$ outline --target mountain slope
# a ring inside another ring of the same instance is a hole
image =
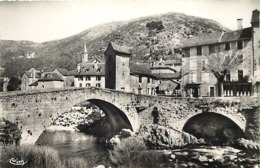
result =
[[[40,66],[53,68],[56,67],[61,67],[69,69],[74,69],[77,63],[81,61],[81,57],[84,43],[87,45],[89,56],[92,57],[103,58],[103,54],[107,46],[109,41],[120,43],[130,46],[132,49],[133,54],[132,58],[135,60],[144,60],[150,57],[156,59],[160,56],[174,57],[173,49],[181,46],[182,41],[192,36],[197,36],[201,34],[207,34],[215,32],[227,31],[229,30],[212,20],[191,16],[179,13],[169,13],[165,14],[140,18],[128,21],[118,22],[113,22],[96,26],[88,29],[80,33],[70,37],[59,40],[57,40],[41,43],[40,44],[31,42],[20,42],[12,41],[7,44],[7,41],[0,41],[0,58],[2,62],[6,62],[6,60],[10,60],[10,56],[16,58],[21,55],[35,52],[37,57],[44,63]]]

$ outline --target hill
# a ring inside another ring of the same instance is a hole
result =
[[[103,54],[107,46],[109,41],[124,44],[130,46],[133,54],[131,59],[141,61],[151,57],[156,60],[160,56],[174,57],[174,48],[177,48],[182,45],[182,41],[190,37],[217,32],[227,31],[229,30],[215,21],[211,20],[187,15],[179,13],[168,13],[166,14],[158,15],[130,20],[131,21],[113,22],[100,25],[88,29],[80,33],[67,38],[41,43],[37,43],[26,41],[16,41],[4,40],[0,41],[0,59],[2,64],[5,68],[8,63],[10,66],[14,65],[14,59],[17,65],[17,60],[26,60],[18,62],[26,62],[27,58],[26,55],[35,53],[35,58],[29,58],[32,66],[53,68],[60,67],[70,69],[74,69],[81,60],[81,56],[83,51],[83,45],[86,44],[89,52],[89,57],[103,58]],[[36,64],[34,65],[34,61],[31,60],[36,60]]]

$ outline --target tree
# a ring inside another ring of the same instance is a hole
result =
[[[21,80],[19,78],[15,77],[11,77],[7,86],[7,90],[9,91],[13,91],[20,90]]]
[[[219,96],[223,96],[224,87],[223,83],[226,75],[228,71],[229,70],[238,68],[238,66],[242,63],[244,58],[243,57],[241,50],[231,50],[226,52],[218,51],[216,52],[205,56],[207,57],[208,62],[206,65],[206,69],[213,73],[216,78],[218,82],[219,88]]]

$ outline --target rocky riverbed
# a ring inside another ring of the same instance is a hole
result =
[[[68,112],[64,113],[58,117],[48,129],[51,130],[56,131],[54,130],[67,131],[65,130],[69,131],[78,130],[78,126],[81,125],[90,125],[97,121],[101,120],[101,118],[105,117],[105,113],[101,110],[94,106],[94,107],[87,108],[83,107],[73,108]]]
[[[252,152],[250,153],[230,147],[226,146],[201,146],[199,147],[189,148],[170,150],[172,151],[164,151],[170,161],[169,166],[180,167],[208,167],[212,168],[217,167],[240,168],[248,167],[253,168],[258,168],[259,164],[260,164],[259,159],[259,153],[257,152]]]

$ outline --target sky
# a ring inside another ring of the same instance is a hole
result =
[[[84,1],[61,1],[49,2],[45,1],[35,2],[0,2],[0,40],[6,39],[11,40],[28,40],[36,42],[43,42],[52,40],[65,38],[81,32],[96,25],[113,21],[120,21],[133,19],[135,18],[171,12],[178,12],[186,14],[215,20],[227,28],[234,30],[237,28],[237,18],[243,18],[243,27],[249,27],[252,11],[260,8],[260,0],[86,0]]]

